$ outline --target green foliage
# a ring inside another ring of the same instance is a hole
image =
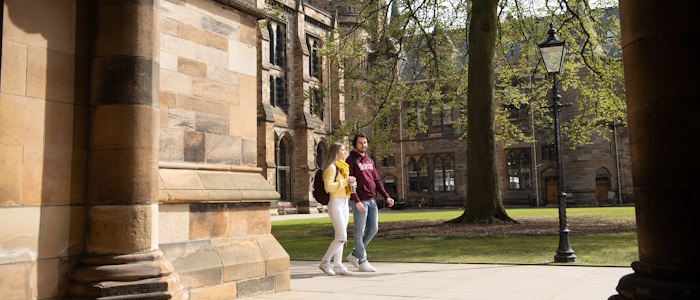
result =
[[[373,152],[381,159],[391,146],[391,133],[398,133],[399,122],[403,122],[403,133],[410,139],[427,131],[430,120],[438,112],[448,109],[453,111],[453,128],[463,138],[467,132],[466,105],[468,46],[468,28],[471,15],[471,0],[439,1],[390,0],[385,2],[369,0],[349,1],[338,5],[355,7],[358,25],[341,29],[325,42],[324,54],[336,59],[344,69],[345,106],[357,108],[358,113],[346,116],[346,121],[337,133],[351,135],[358,131],[378,133],[372,142]],[[616,1],[596,1],[594,7],[587,1],[547,0],[540,1],[502,0],[499,4],[499,23],[497,44],[496,95],[498,138],[506,143],[531,142],[533,130],[552,137],[552,113],[545,107],[551,104],[550,92],[552,79],[546,73],[537,44],[545,40],[549,22],[554,24],[560,39],[566,40],[568,54],[561,77],[561,90],[568,95],[576,95],[576,99],[562,98],[562,102],[575,102],[578,115],[562,124],[563,133],[575,146],[589,143],[594,136],[608,137],[613,124],[626,125],[626,105],[624,99],[624,81],[620,50],[619,20]]]

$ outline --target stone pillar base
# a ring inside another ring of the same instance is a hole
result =
[[[174,268],[170,262],[164,259],[161,250],[148,253],[106,256],[85,257],[72,273],[65,299],[183,299],[187,298],[180,283],[178,274],[173,272]]]
[[[616,289],[619,294],[610,297],[609,300],[644,299],[700,299],[700,269],[694,268],[684,268],[650,264],[639,261],[632,262],[632,267],[635,273],[626,275],[621,278]]]

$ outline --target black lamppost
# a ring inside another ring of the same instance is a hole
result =
[[[552,95],[553,105],[548,107],[552,109],[554,114],[555,136],[555,141],[557,152],[557,172],[559,219],[559,245],[554,258],[554,262],[573,262],[577,259],[569,242],[569,230],[567,226],[566,213],[566,194],[564,190],[562,159],[561,132],[560,125],[560,110],[565,106],[571,105],[570,103],[562,104],[559,101],[561,97],[558,92],[557,79],[557,74],[561,72],[566,53],[565,41],[557,39],[558,38],[551,22],[547,38],[544,42],[538,45],[542,55],[548,73],[552,75],[553,79]]]

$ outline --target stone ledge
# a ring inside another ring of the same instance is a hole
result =
[[[237,168],[220,166],[220,169],[208,168],[194,164],[169,164],[165,169],[162,162],[159,171],[159,188],[158,199],[160,203],[187,203],[210,202],[249,202],[272,201],[279,199],[280,195],[261,174],[262,168]],[[196,167],[199,169],[185,169],[185,167]]]
[[[215,250],[211,240],[203,240],[163,244],[159,245],[165,258],[172,262],[174,269],[180,276],[180,280],[185,288],[198,287],[219,284],[222,282],[222,265],[219,257]]]
[[[223,278],[224,282],[236,281],[260,277],[265,275],[265,265],[266,263],[264,255],[257,242],[253,236],[244,236],[240,237],[236,237],[212,240],[223,265]]]
[[[209,239],[176,243],[162,244],[160,246],[165,258],[172,262],[176,273],[180,276],[180,280],[185,289],[189,289],[192,295],[197,294],[201,297],[208,295],[219,295],[223,292],[236,291],[238,297],[248,296],[262,292],[267,293],[286,291],[290,290],[289,256],[277,241],[271,234],[262,234],[216,239]]]
[[[266,261],[265,272],[266,275],[273,275],[284,272],[288,272],[290,267],[290,257],[272,234],[264,234],[262,235],[256,235],[255,238],[262,251]]]

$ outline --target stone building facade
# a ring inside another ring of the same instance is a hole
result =
[[[427,120],[428,132],[416,135],[415,139],[399,138],[399,132],[393,132],[393,157],[375,161],[388,192],[397,199],[403,199],[408,207],[443,206],[462,206],[466,198],[467,176],[479,176],[474,174],[466,175],[466,141],[455,134],[452,121],[459,117],[457,109],[442,113],[440,117]],[[571,141],[563,137],[563,165],[565,188],[569,205],[588,206],[623,204],[632,203],[634,198],[628,133],[625,127],[616,126],[606,138],[594,136],[590,144],[573,147]],[[535,134],[536,144],[521,143],[505,146],[503,142],[498,143],[497,154],[501,196],[505,206],[557,206],[556,153],[552,135],[538,130]],[[562,102],[572,102],[572,106],[564,109],[561,114],[562,123],[579,114],[576,104],[577,95],[574,91],[562,92]],[[526,108],[511,116],[512,120],[521,124],[525,133],[531,136],[530,116]]]
[[[258,66],[262,81],[259,90],[258,119],[258,165],[263,168],[263,172],[268,180],[280,194],[280,201],[288,202],[301,213],[317,213],[317,202],[311,197],[313,173],[322,164],[332,131],[331,125],[335,126],[344,120],[343,95],[338,88],[343,85],[337,65],[319,52],[332,29],[337,28],[336,19],[330,12],[305,2],[283,1],[276,6],[281,15],[262,25]],[[328,8],[327,2],[324,8]]]
[[[314,101],[330,104],[313,106],[303,97],[315,85],[327,84],[340,73],[317,54],[323,38],[335,25],[332,15],[302,3],[254,0],[127,0],[105,1],[67,0],[3,0],[0,81],[0,217],[0,299],[90,298],[119,296],[189,299],[234,298],[253,294],[289,290],[289,257],[270,232],[270,204],[280,199],[275,171],[278,140],[291,147],[289,168],[295,175],[289,186],[309,186],[317,151],[327,142],[331,124],[342,119],[343,110],[330,101],[343,102],[338,94],[325,93]],[[285,28],[280,40],[286,44],[282,62],[269,61],[275,25]],[[275,90],[270,78],[282,78],[288,105],[285,112],[269,98]],[[306,201],[305,207],[316,207],[302,187],[288,195]],[[280,18],[271,7],[282,8],[287,18]],[[316,69],[331,70],[311,76]]]

